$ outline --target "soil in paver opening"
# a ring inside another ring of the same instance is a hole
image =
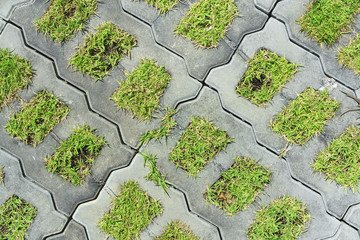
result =
[[[2,205],[0,207],[0,239],[7,239],[11,240],[20,239],[25,239],[25,234],[33,220],[36,216],[37,212],[36,208],[22,199],[15,195],[13,195]]]
[[[164,233],[160,236],[155,238],[155,240],[200,240],[200,238],[195,235],[194,234],[189,228],[189,226],[183,223],[179,220],[175,220],[168,224],[167,228]]]
[[[160,14],[166,13],[172,9],[179,1],[180,0],[142,0],[144,1],[156,8],[160,11]],[[137,1],[139,0],[134,0]]]
[[[339,61],[340,66],[344,66],[348,68],[353,70],[356,74],[360,74],[360,34],[358,34],[355,39],[352,39],[348,45],[340,49],[340,50],[337,55],[338,63]]]

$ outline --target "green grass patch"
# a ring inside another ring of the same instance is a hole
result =
[[[13,194],[3,205],[0,206],[0,239],[6,239],[10,240],[21,239],[25,239],[25,234],[33,220],[37,216],[37,211],[35,207]]]
[[[197,117],[192,117],[189,125],[181,137],[175,148],[171,152],[169,158],[177,167],[180,167],[186,171],[190,176],[196,177],[199,171],[203,169],[207,163],[211,161],[220,151],[225,149],[228,143],[229,143],[233,140],[228,136],[226,132],[214,126],[212,122],[203,118]]]
[[[171,78],[170,74],[166,70],[164,66],[158,66],[154,60],[148,59],[142,59],[139,66],[138,66],[130,73],[126,73],[127,80],[120,83],[120,87],[115,91],[111,98],[119,108],[129,110],[134,117],[144,120],[149,120],[153,115],[153,114],[159,106],[159,101]]]
[[[317,154],[317,157],[313,164],[311,164],[315,171],[320,172],[325,174],[328,179],[333,180],[344,187],[351,187],[353,191],[358,188],[360,177],[360,159],[359,155],[360,149],[360,128],[353,126],[351,126],[338,138],[333,141],[325,150]]]
[[[95,129],[91,129],[85,125],[73,131],[72,135],[66,140],[62,142],[53,155],[46,158],[46,168],[51,172],[59,175],[74,185],[80,185],[84,181],[86,176],[90,173],[90,170],[95,160],[100,153],[101,150],[106,143],[104,137],[95,135]]]
[[[137,183],[133,181],[130,181],[121,186],[121,190],[118,197],[112,199],[112,206],[109,213],[105,214],[98,224],[101,230],[107,234],[107,235],[120,240],[138,238],[140,231],[144,230],[150,223],[156,215],[162,213],[162,208],[159,202],[153,199],[139,187]]]
[[[27,103],[22,104],[22,109],[17,113],[12,116],[10,121],[5,125],[5,129],[7,130],[9,134],[18,139],[34,146],[36,146],[43,141],[43,140],[57,124],[61,122],[68,114],[70,110],[70,108],[56,97],[45,90],[40,92]]]
[[[77,49],[79,50],[70,61],[70,64],[74,66],[77,70],[88,74],[98,80],[104,78],[118,63],[125,55],[129,55],[130,51],[136,44],[136,39],[128,33],[120,29],[110,22],[105,22],[96,29],[96,33],[87,36],[83,45]]]
[[[189,228],[189,226],[183,223],[179,220],[175,220],[168,224],[167,228],[164,233],[160,236],[155,238],[155,240],[200,240],[200,238],[195,235]]]
[[[143,0],[146,2],[159,10],[160,14],[163,14],[168,12],[180,1],[178,0]],[[138,0],[134,0],[136,1]]]
[[[352,39],[348,45],[340,49],[339,53],[338,51],[337,59],[339,63],[342,68],[344,66],[348,68],[353,70],[356,74],[360,74],[360,50],[359,52],[360,46],[360,34],[358,34],[355,39]]]
[[[298,70],[297,65],[289,62],[289,61],[268,50],[262,49],[264,50],[259,50],[253,58],[249,60],[247,70],[238,84],[235,91],[241,96],[250,101],[258,106],[264,105],[271,100],[274,94],[280,91],[287,81],[289,81]]]
[[[24,89],[32,79],[34,72],[31,66],[29,61],[28,61],[22,57],[12,53],[9,49],[0,49],[0,109],[14,100],[17,96],[17,91]]]
[[[87,20],[94,14],[97,7],[97,0],[50,0],[51,4],[49,8],[41,18],[35,22],[36,30],[41,31],[57,42],[62,42],[69,39],[75,33],[84,29],[84,25]]]
[[[3,166],[0,165],[0,183],[4,184],[2,183],[4,183],[5,173],[3,171]]]
[[[328,91],[317,91],[312,88],[308,88],[302,93],[286,107],[284,107],[282,112],[276,116],[276,118],[271,122],[270,126],[272,130],[278,133],[286,139],[290,143],[294,143],[302,146],[316,134],[318,134],[323,131],[323,128],[329,119],[331,119],[339,108],[340,102],[337,101],[330,98]]]
[[[354,17],[360,10],[359,0],[313,0],[308,6],[307,12],[296,22],[301,25],[301,31],[304,31],[310,38],[314,39],[319,43],[329,46],[336,42],[340,38],[342,34],[350,31],[350,23],[354,21]]]
[[[266,184],[270,183],[271,177],[271,172],[264,167],[258,164],[253,160],[249,158],[243,158],[237,157],[232,167],[222,174],[219,180],[218,180],[210,187],[206,193],[206,197],[207,201],[223,209],[228,215],[233,216],[238,212],[245,209],[251,203],[256,199],[254,198],[263,191]]]
[[[156,156],[153,156],[146,152],[142,153],[140,152],[141,155],[144,159],[144,165],[148,166],[150,170],[150,172],[146,177],[145,175],[145,179],[153,181],[156,185],[161,186],[164,192],[167,192],[167,190],[169,187],[169,186],[166,181],[166,177],[159,171],[156,165],[156,160],[157,160]]]
[[[206,48],[212,48],[217,46],[221,39],[223,39],[232,22],[238,15],[238,9],[233,0],[201,0],[192,5],[180,22],[175,28],[175,33],[191,40],[201,47]]]
[[[307,210],[305,205],[298,200],[292,197],[286,196],[273,201],[268,206],[264,207],[256,213],[255,219],[253,223],[250,227],[247,232],[248,237],[255,240],[264,239],[280,239],[293,240],[297,239],[299,235],[305,231],[305,226],[308,222],[310,220],[310,216]]]

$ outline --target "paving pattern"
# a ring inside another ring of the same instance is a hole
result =
[[[0,184],[0,206],[14,193],[37,208],[38,214],[27,232],[26,239],[61,239],[94,240],[109,239],[97,226],[98,221],[110,208],[111,198],[117,196],[121,185],[130,180],[137,181],[142,189],[160,202],[164,210],[140,235],[140,239],[152,239],[162,233],[169,222],[178,219],[185,223],[202,239],[224,239],[228,240],[247,239],[246,232],[255,217],[255,212],[275,199],[286,195],[295,197],[305,203],[312,219],[299,239],[360,239],[360,192],[346,190],[334,182],[327,181],[323,175],[314,172],[310,164],[318,153],[350,126],[358,124],[358,112],[352,112],[342,115],[346,110],[356,106],[356,102],[348,97],[343,92],[360,97],[360,79],[353,71],[340,68],[336,60],[337,47],[345,45],[359,31],[360,21],[357,17],[351,33],[346,33],[334,47],[325,48],[306,37],[295,22],[303,13],[309,0],[234,0],[241,12],[217,48],[205,50],[194,46],[190,40],[173,35],[173,30],[194,0],[180,1],[173,11],[160,16],[156,9],[143,1],[123,0],[107,0],[99,3],[96,16],[91,17],[87,25],[87,33],[79,32],[63,44],[56,43],[35,29],[34,21],[43,15],[52,2],[45,0],[4,0],[0,6],[0,48],[9,48],[19,55],[29,60],[36,73],[30,86],[19,93],[19,100],[3,108],[0,112],[0,125],[4,126],[13,114],[21,109],[21,102],[28,102],[37,92],[46,89],[68,105],[71,110],[65,121],[58,124],[42,143],[34,147],[18,141],[11,137],[4,128],[0,127],[0,165],[4,167],[5,178],[4,184]],[[159,128],[165,111],[161,110],[150,121],[141,121],[133,118],[128,112],[117,109],[110,97],[128,72],[135,68],[143,58],[154,59],[170,73],[172,78],[160,101],[160,106],[174,108],[179,111],[173,116],[177,124],[173,132],[166,140],[153,141],[141,146],[139,139],[148,130]],[[324,132],[314,137],[304,146],[288,146],[287,141],[269,128],[270,120],[309,86],[317,90],[328,89],[331,97],[342,103],[340,109],[324,128]],[[272,172],[272,179],[261,194],[244,210],[230,217],[221,209],[207,202],[203,194],[233,163],[237,156],[246,156],[255,159]],[[95,81],[88,76],[75,71],[67,64],[88,33],[93,33],[98,25],[108,20],[137,38],[137,45],[102,81]],[[234,90],[247,68],[247,62],[259,49],[268,49],[300,66],[300,70],[288,84],[265,107],[258,107],[247,100],[238,96]],[[85,124],[94,128],[107,142],[82,185],[74,186],[59,176],[51,173],[45,168],[44,158],[54,153],[56,147],[71,134],[73,128]],[[169,159],[169,155],[188,125],[192,116],[204,117],[229,134],[233,141],[201,170],[196,178],[189,177],[184,170],[175,166]],[[150,170],[144,165],[143,151],[157,156],[157,166],[171,186],[166,193],[152,182],[144,179]],[[286,146],[287,154],[280,155]]]

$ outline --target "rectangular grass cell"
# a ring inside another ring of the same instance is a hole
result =
[[[200,238],[195,235],[189,228],[189,226],[183,223],[178,220],[176,220],[169,223],[166,230],[165,231],[161,236],[155,238],[155,240],[172,240],[170,239],[179,240],[200,240]]]
[[[12,116],[10,121],[6,124],[5,128],[10,135],[28,144],[35,146],[42,142],[45,137],[49,134],[51,130],[67,116],[70,110],[70,108],[56,97],[45,90],[40,92],[27,103],[22,104],[22,109],[17,113]]]
[[[221,175],[220,179],[215,182],[208,190],[206,193],[206,197],[207,201],[223,209],[227,214],[231,216],[242,210],[247,209],[245,208],[256,199],[254,198],[263,191],[266,184],[270,183],[271,177],[271,172],[264,167],[258,164],[253,160],[249,158],[243,158],[237,157],[234,164],[226,171]]]
[[[302,146],[311,139],[311,137],[323,131],[323,128],[329,119],[331,119],[339,108],[340,102],[337,101],[330,98],[328,91],[317,91],[312,88],[307,88],[294,100],[286,107],[284,107],[282,112],[276,116],[276,118],[271,122],[270,126],[272,130],[278,133],[285,138],[288,142],[292,144],[294,143]]]
[[[95,135],[95,130],[88,127],[85,125],[73,131],[72,135],[66,140],[62,142],[56,150],[54,154],[46,159],[46,168],[51,172],[59,175],[70,182],[74,185],[78,185],[82,183],[87,175],[90,173],[90,168],[92,167],[93,163],[99,154],[102,148],[106,144],[104,137]]]
[[[0,239],[25,239],[25,234],[33,220],[36,216],[37,212],[36,208],[22,199],[15,195],[13,195],[2,205],[0,207]]]
[[[258,106],[264,105],[271,100],[274,94],[280,91],[287,81],[289,81],[298,70],[297,65],[274,53],[265,49],[263,49],[258,51],[254,57],[248,61],[248,67],[240,82],[238,84],[235,91],[241,96],[250,101]]]
[[[6,105],[12,102],[17,96],[17,92],[25,88],[32,79],[34,72],[30,64],[31,63],[24,58],[13,53],[8,49],[0,49],[0,110]]]
[[[40,19],[35,22],[36,30],[41,31],[57,42],[62,42],[71,38],[73,34],[84,29],[84,25],[87,20],[94,14],[97,7],[97,0],[51,0],[51,5],[45,13]]]
[[[238,9],[233,0],[200,0],[192,5],[186,14],[175,28],[175,33],[191,40],[201,47],[206,48],[213,48],[217,46],[222,38],[223,39],[232,22],[237,15],[238,17]]]
[[[166,13],[172,9],[179,1],[180,0],[142,0],[144,1],[151,5],[159,10],[160,14]],[[139,0],[134,0],[137,1]]]
[[[229,143],[233,140],[228,136],[226,132],[218,128],[210,121],[199,117],[192,117],[189,124],[176,146],[171,152],[169,158],[177,167],[180,167],[186,171],[190,176],[196,177],[199,171],[203,169],[207,163],[211,161],[220,151],[225,149],[228,143]]]
[[[159,202],[152,198],[140,188],[138,184],[134,181],[129,181],[121,186],[121,190],[117,197],[112,199],[111,208],[109,212],[104,215],[98,224],[101,230],[109,236],[113,238],[121,240],[138,238],[140,232],[145,229],[158,214],[162,213],[162,208]]]
[[[109,22],[105,22],[96,29],[96,33],[88,35],[85,39],[84,43],[70,61],[70,64],[74,66],[79,71],[88,74],[98,80],[104,78],[118,63],[124,56],[128,55],[130,51],[136,44],[136,39],[131,35]]]
[[[128,110],[133,116],[142,120],[149,120],[153,114],[159,107],[160,98],[163,94],[171,78],[170,74],[166,70],[164,66],[158,66],[154,60],[150,59],[142,59],[139,66],[138,66],[130,73],[126,73],[126,80],[121,82],[119,88],[114,93],[111,98],[116,104],[118,108]]]
[[[360,34],[358,34],[355,39],[352,39],[348,45],[340,49],[340,50],[337,55],[338,63],[339,61],[340,66],[344,66],[352,70],[358,75],[360,74],[360,50],[359,52],[360,46]]]

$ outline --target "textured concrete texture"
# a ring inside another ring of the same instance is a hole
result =
[[[3,0],[1,1],[0,14],[0,18],[7,20],[10,18],[11,14],[14,10],[17,7],[23,5],[32,1],[34,0]]]
[[[341,224],[336,234],[333,236],[329,238],[325,238],[331,240],[343,240],[341,239],[348,240],[358,240],[360,237],[359,232],[357,231],[353,228],[347,225],[348,224],[341,223]]]
[[[262,10],[266,12],[267,13],[269,13],[275,6],[276,2],[278,2],[281,0],[254,0],[254,2],[256,6],[257,7]]]
[[[78,223],[73,220],[71,220],[67,225],[65,230],[61,233],[47,238],[47,240],[88,240],[87,235],[84,227]]]

